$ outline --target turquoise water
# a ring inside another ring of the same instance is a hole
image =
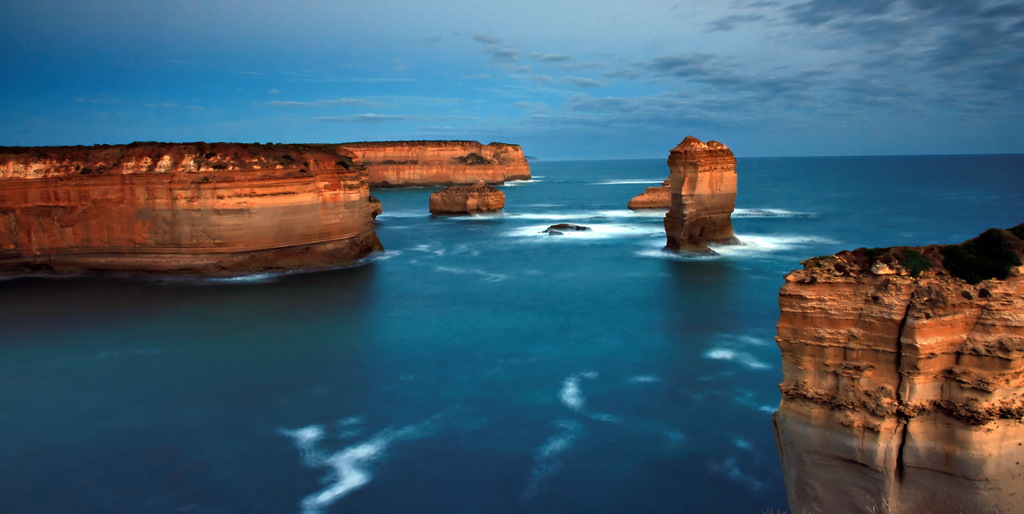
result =
[[[1024,221],[1024,156],[740,159],[735,231],[746,246],[721,248],[719,257],[690,259],[663,253],[662,213],[632,214],[625,201],[668,176],[664,160],[533,162],[534,180],[501,187],[507,195],[504,215],[433,218],[426,212],[430,188],[374,191],[385,207],[376,229],[387,251],[356,267],[327,272],[229,281],[165,281],[131,278],[10,279],[0,282],[0,500],[3,512],[332,512],[486,512],[490,513],[753,512],[787,507],[769,416],[779,402],[780,360],[773,338],[781,278],[804,258],[854,247],[960,242],[992,226],[1008,227]],[[539,231],[559,221],[587,225],[593,231],[549,237]]]

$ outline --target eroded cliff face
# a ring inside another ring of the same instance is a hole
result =
[[[1020,266],[1012,267],[1005,280],[989,279],[973,285],[950,275],[944,267],[941,247],[901,248],[851,251],[804,261],[804,269],[789,273],[781,290],[777,342],[783,357],[782,401],[773,419],[791,510],[795,513],[936,513],[955,512],[1024,513],[1024,281]],[[1006,231],[1018,255],[1024,243]]]
[[[739,244],[733,233],[731,218],[735,205],[737,177],[735,155],[724,145],[715,141],[704,143],[692,136],[688,136],[671,152],[667,162],[670,169],[669,185],[671,196],[670,209],[664,220],[667,238],[667,250],[706,252],[708,243],[729,244]]]
[[[382,248],[373,229],[367,171],[351,152],[330,145],[283,145],[134,143],[124,146],[0,148],[0,272],[57,272],[112,271],[227,275],[260,271],[331,267],[346,264]]]
[[[451,186],[431,194],[429,200],[429,211],[435,215],[470,214],[502,211],[505,203],[505,197],[504,193],[488,185],[481,180],[472,186]]]
[[[669,209],[671,206],[671,194],[670,179],[666,179],[660,186],[646,188],[645,192],[633,198],[627,202],[627,207],[632,210],[643,209]]]
[[[473,141],[392,141],[379,142],[344,143],[343,146],[351,151],[366,165],[369,172],[369,180],[371,188],[450,185],[469,185],[481,180],[490,184],[499,184],[509,180],[530,180],[530,169],[520,146],[500,143],[481,144]]]

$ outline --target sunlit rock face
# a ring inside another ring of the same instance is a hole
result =
[[[627,202],[627,207],[632,210],[645,209],[669,209],[671,206],[671,196],[670,179],[666,179],[659,187],[647,187],[645,192],[633,198]]]
[[[17,273],[36,271],[66,273],[94,271],[145,272],[221,275],[266,271],[332,267],[347,264],[382,248],[374,231],[366,169],[351,152],[331,145],[185,144],[135,143],[128,145],[76,147],[0,148],[0,271]]]
[[[480,180],[490,184],[499,184],[511,180],[530,180],[530,169],[521,147],[517,145],[498,143],[483,144],[473,141],[391,141],[380,142],[343,143],[368,167],[371,188],[450,185],[471,185]]]
[[[668,164],[670,170],[669,185],[671,196],[670,209],[664,220],[667,238],[666,248],[670,250],[704,252],[708,251],[707,243],[728,244],[739,244],[733,233],[731,218],[735,205],[737,177],[735,156],[726,146],[715,141],[704,143],[692,136],[688,136],[669,153]]]
[[[792,513],[954,513],[959,512],[1024,513],[1024,278],[1018,265],[1004,280],[990,279],[973,285],[952,276],[943,268],[940,247],[919,249],[933,266],[916,277],[902,262],[908,248],[846,252],[804,261],[804,269],[787,274],[779,299],[781,313],[776,340],[782,354],[782,401],[773,421]],[[1007,233],[1019,252],[1024,243]]]
[[[482,180],[471,186],[451,186],[431,194],[429,200],[429,211],[435,215],[470,214],[493,212],[499,212],[503,209],[505,202],[505,197],[504,193],[486,184]]]

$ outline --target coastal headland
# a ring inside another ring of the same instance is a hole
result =
[[[328,268],[348,264],[382,248],[373,227],[373,208],[369,200],[369,174],[355,153],[337,145],[271,145],[224,143],[134,143],[127,145],[107,145],[68,147],[0,147],[0,271],[10,273],[147,272],[215,276],[270,271]]]
[[[347,143],[340,144],[351,152],[366,166],[369,173],[369,184],[371,188],[416,187],[462,185],[472,185],[481,180],[488,184],[500,184],[510,180],[527,180],[531,178],[529,165],[520,146],[515,144],[493,143],[485,145],[475,141],[384,141]]]
[[[992,229],[962,245],[861,249],[804,260],[804,268],[788,274],[779,295],[780,314],[776,340],[782,354],[782,400],[773,420],[791,512],[865,513],[869,512],[916,513],[955,512],[1024,513],[1024,420],[1024,281],[1020,257],[1024,252],[1024,224],[1009,230]]]

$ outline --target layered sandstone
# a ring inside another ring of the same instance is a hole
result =
[[[483,144],[473,141],[393,141],[379,142],[344,143],[343,146],[351,151],[367,166],[371,188],[452,185],[471,185],[480,180],[490,184],[500,184],[510,180],[530,180],[530,169],[521,147],[517,145],[498,143]]]
[[[782,354],[782,401],[773,421],[791,509],[795,513],[936,513],[955,512],[1024,513],[1024,280],[1020,266],[1012,267],[1005,280],[987,279],[973,285],[951,275],[944,266],[942,247],[901,248],[848,251],[804,261],[804,269],[789,273],[781,290],[777,342]],[[1024,243],[1009,232],[1004,233],[1019,256]]]
[[[715,141],[703,142],[692,136],[688,136],[669,153],[668,164],[670,170],[669,185],[671,196],[670,209],[664,220],[667,238],[666,250],[708,252],[708,243],[727,244],[740,244],[734,235],[731,220],[737,190],[736,161],[734,154],[724,145]]]
[[[660,186],[646,188],[645,192],[635,197],[628,201],[627,206],[630,210],[645,209],[669,209],[671,206],[671,196],[670,179],[666,179]]]
[[[470,214],[493,212],[498,212],[503,209],[505,201],[504,193],[488,185],[481,180],[472,186],[451,186],[431,194],[429,200],[429,211],[435,215]]]
[[[334,146],[320,145],[177,144],[135,143],[124,146],[0,148],[0,272],[57,272],[110,271],[227,275],[260,271],[332,267],[349,263],[382,248],[373,229],[367,171],[351,152]]]

